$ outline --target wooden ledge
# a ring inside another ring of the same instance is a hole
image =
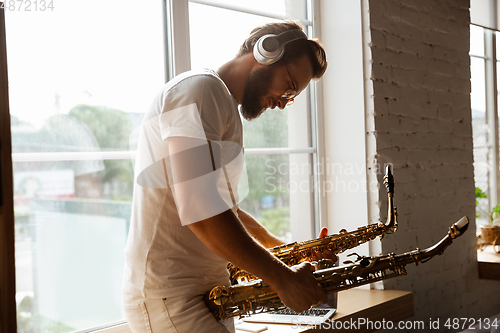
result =
[[[413,296],[411,292],[394,290],[377,290],[351,289],[339,293],[338,298],[338,309],[332,320],[336,322],[346,322],[347,327],[353,322],[358,323],[358,319],[372,322],[372,323],[385,321],[389,321],[393,322],[395,327],[398,321],[414,316]],[[301,326],[294,324],[266,324],[269,329],[262,332],[267,333],[300,332],[339,332],[339,329],[335,329],[335,326],[326,324],[325,328]],[[372,329],[364,325],[351,330],[358,332],[373,332],[379,330],[374,328]],[[240,333],[244,331],[236,330]]]
[[[477,250],[478,266],[479,279],[485,279],[500,280],[500,254],[495,253],[492,246],[490,245],[485,247],[481,252],[481,250]]]

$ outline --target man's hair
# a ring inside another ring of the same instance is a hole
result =
[[[300,39],[287,43],[283,57],[275,63],[278,65],[288,63],[293,63],[299,60],[302,56],[307,55],[311,63],[313,70],[313,78],[318,79],[323,75],[327,67],[326,54],[318,39]],[[302,30],[302,25],[298,22],[288,20],[277,23],[270,23],[257,27],[251,32],[249,37],[245,40],[236,56],[239,57],[253,51],[254,46],[260,37],[269,34],[273,34],[277,35],[290,30],[297,29]]]

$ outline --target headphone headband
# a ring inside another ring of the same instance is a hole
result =
[[[286,44],[295,40],[300,39],[307,39],[306,34],[302,30],[298,29],[293,29],[282,33],[278,35],[271,34],[265,35],[259,38],[255,45],[253,49],[253,53],[256,60],[260,63],[266,65],[270,65],[278,61],[283,56],[285,49]]]

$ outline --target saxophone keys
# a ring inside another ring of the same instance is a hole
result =
[[[333,260],[329,259],[322,259],[313,264],[316,270],[320,270],[329,268],[334,267],[334,263]]]
[[[215,304],[219,306],[226,304],[229,299],[229,290],[225,287],[221,286],[217,286],[210,291],[209,296],[209,300],[211,301]]]

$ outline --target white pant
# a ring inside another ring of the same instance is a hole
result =
[[[123,307],[126,318],[131,329],[135,333],[190,333],[194,332],[201,333],[222,333],[235,332],[234,323],[233,318],[222,321],[217,321],[204,304],[202,295],[192,295],[161,299],[156,299],[144,298],[133,294],[123,293]]]

